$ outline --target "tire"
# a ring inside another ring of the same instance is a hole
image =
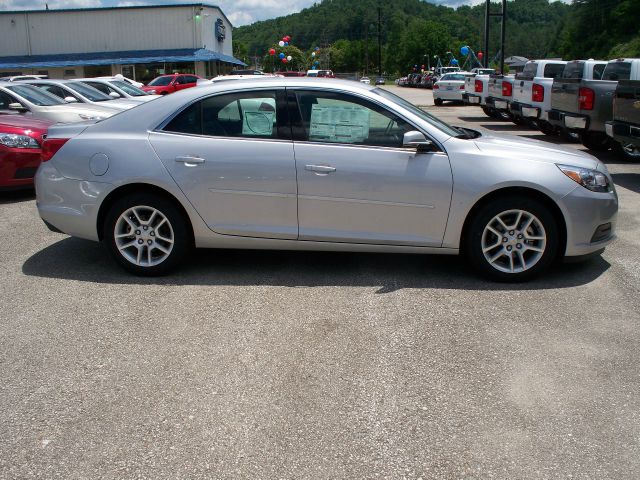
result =
[[[626,161],[635,162],[640,162],[640,146],[629,143],[624,145],[614,140],[613,150],[618,154],[623,157]]]
[[[486,278],[500,282],[518,282],[530,280],[547,269],[557,257],[559,244],[559,231],[557,223],[553,215],[545,205],[536,199],[518,196],[504,196],[492,200],[480,208],[471,220],[462,244],[467,257],[475,269]],[[505,229],[498,218],[509,228]]]
[[[441,99],[434,99],[434,102],[435,106],[442,106],[443,104],[443,100]]]
[[[557,136],[559,132],[557,128],[548,122],[543,120],[538,120],[537,125],[539,130],[546,135],[553,136]]]
[[[515,124],[520,126],[526,124],[526,120],[522,117],[517,116],[512,114],[511,117],[511,121]]]
[[[580,135],[580,140],[583,145],[590,150],[597,151],[604,151],[608,150],[611,146],[611,139],[605,133],[601,132],[585,132]]]
[[[182,263],[193,244],[188,221],[178,207],[171,201],[159,195],[140,193],[126,196],[117,200],[112,206],[106,216],[103,233],[104,242],[116,261],[126,270],[136,275],[145,276],[157,276],[166,274]]]

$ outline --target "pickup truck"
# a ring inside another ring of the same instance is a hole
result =
[[[550,109],[551,95],[551,90],[553,79],[560,76],[567,62],[560,60],[533,60],[526,63],[522,72],[516,74],[514,83],[513,98],[509,106],[514,123],[534,122],[547,123],[547,115],[546,111]]]
[[[545,112],[540,115],[541,120],[537,121],[540,131],[549,135],[555,135],[559,133],[563,130],[564,126],[559,120],[549,120],[549,112],[553,107],[555,98],[555,105],[559,104],[561,98],[563,98],[565,93],[572,92],[577,96],[579,85],[583,80],[600,80],[608,61],[588,59],[590,60],[576,60],[568,62],[565,66],[560,76],[555,78],[551,86],[551,92],[546,97],[547,102],[544,108]]]
[[[583,145],[592,150],[608,150],[611,146],[611,139],[605,132],[605,122],[613,119],[613,96],[619,80],[640,80],[640,59],[617,59],[607,62],[600,80],[570,79],[557,79],[552,88],[552,98],[551,109],[548,113],[548,119],[550,123],[570,132],[578,133]]]
[[[626,80],[620,80],[616,88],[613,101],[613,120],[606,122],[605,127],[607,135],[612,138],[618,150],[629,160],[640,161],[640,81]]]
[[[511,75],[494,74],[489,76],[487,90],[487,95],[485,101],[487,108],[482,110],[488,115],[495,118],[510,119],[512,118],[509,108],[509,104],[512,99],[513,93],[513,88],[515,77]]]
[[[486,74],[474,72],[466,74],[464,80],[464,92],[462,95],[462,101],[467,105],[476,105],[482,108],[485,114],[491,117],[501,117],[496,113],[487,107],[487,95],[489,95],[489,75],[495,72],[491,68],[491,72]]]

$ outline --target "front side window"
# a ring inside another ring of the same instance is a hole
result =
[[[604,70],[606,66],[605,62],[600,64],[598,64],[594,65],[593,70],[593,78],[594,80],[598,80],[602,79]]]
[[[106,95],[108,95],[112,92],[116,91],[107,85],[99,82],[84,82],[84,83]]]
[[[61,88],[60,86],[51,84],[37,84],[36,86],[47,92],[60,98],[64,99],[68,97],[72,97],[79,101],[81,100],[76,96]]]
[[[166,86],[170,85],[174,78],[173,76],[160,76],[162,77],[158,77],[151,81],[148,85],[151,86]]]
[[[0,91],[0,110],[8,110],[9,108],[9,104],[14,103],[15,103],[15,100],[9,95],[2,91]]]
[[[164,131],[210,136],[273,139],[287,137],[282,131],[286,131],[286,121],[280,118],[276,101],[277,91],[259,91],[257,92],[242,92],[212,96],[206,99],[196,102],[181,112],[165,126]],[[281,128],[281,133],[277,130]]]
[[[68,88],[78,93],[93,102],[97,102],[108,101],[112,100],[112,98],[102,93],[94,88],[84,84],[80,82],[71,82],[66,84]]]
[[[147,96],[146,92],[136,87],[131,85],[124,81],[114,80],[109,82],[130,96]]]
[[[405,133],[414,129],[411,125],[394,114],[374,104],[353,96],[331,92],[299,91],[296,94],[299,116],[296,122],[297,140],[317,142],[388,147],[401,147]]]

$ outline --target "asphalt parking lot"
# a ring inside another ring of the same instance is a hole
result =
[[[0,478],[207,478],[638,479],[640,468],[640,164],[625,163],[610,153],[599,155],[612,172],[620,198],[617,241],[601,256],[585,263],[556,266],[547,276],[527,284],[509,285],[489,283],[475,276],[462,259],[434,256],[284,252],[199,251],[178,274],[158,279],[142,279],[127,275],[111,262],[102,246],[49,232],[38,218],[32,193],[0,195]],[[478,107],[433,106],[431,91],[390,88],[451,123],[494,132],[548,140],[542,133],[487,118]]]

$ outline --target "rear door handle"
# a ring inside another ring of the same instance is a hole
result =
[[[334,167],[329,166],[325,165],[305,165],[305,170],[311,171],[319,173],[331,173],[336,171],[336,168]]]
[[[175,161],[179,163],[183,163],[188,166],[193,166],[205,163],[205,159],[200,157],[190,156],[176,156]]]

